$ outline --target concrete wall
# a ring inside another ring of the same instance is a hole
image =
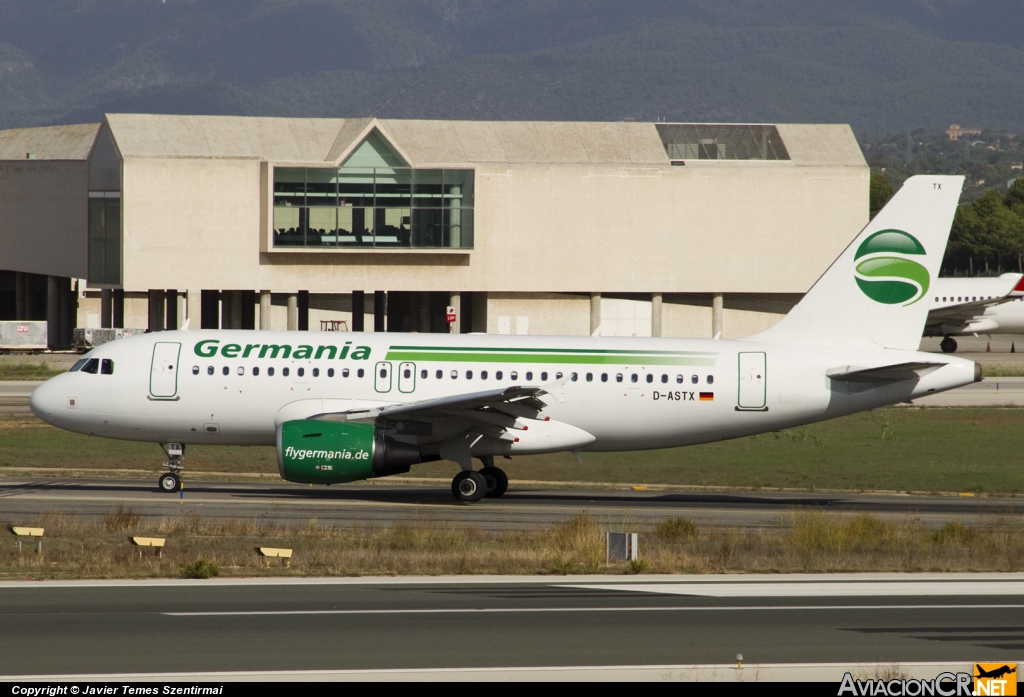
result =
[[[88,173],[86,161],[26,160],[22,161],[0,161],[0,267],[10,270],[83,279],[87,275]]]
[[[479,166],[476,177],[475,248],[471,252],[435,251],[259,251],[270,229],[261,224],[261,206],[270,206],[269,190],[261,191],[259,162],[237,160],[126,160],[124,166],[125,290],[144,290],[152,287],[267,288],[277,291],[345,292],[356,289],[516,292],[538,293],[599,291],[604,293],[735,292],[804,292],[867,222],[868,168],[801,166],[785,162],[695,162],[684,167]]]

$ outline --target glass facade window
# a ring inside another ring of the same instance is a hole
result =
[[[473,247],[473,194],[474,172],[470,170],[420,170],[403,167],[359,167],[343,166],[339,168],[274,168],[273,247],[278,248],[438,248],[467,249]]]
[[[790,158],[776,127],[771,125],[715,124],[679,124],[657,123],[656,127],[670,160],[675,164],[681,164],[686,160],[789,160]]]
[[[90,191],[88,213],[88,282],[98,284],[121,284],[121,192]]]

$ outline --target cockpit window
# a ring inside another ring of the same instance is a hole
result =
[[[112,375],[114,372],[114,362],[110,359],[103,359],[101,363],[101,374],[106,375]]]
[[[97,374],[99,369],[99,365],[100,361],[94,358],[95,359],[88,359],[85,364],[81,368],[81,372],[92,374]]]
[[[76,372],[80,370],[89,359],[84,358],[77,361],[69,370],[69,372]]]

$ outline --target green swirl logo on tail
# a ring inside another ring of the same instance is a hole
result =
[[[901,230],[889,229],[874,233],[861,244],[855,255],[855,261],[859,261],[855,268],[857,285],[868,297],[877,302],[892,305],[899,304],[910,305],[920,300],[928,291],[930,279],[929,271],[921,264],[906,257],[912,255],[926,255],[925,250],[916,238]]]

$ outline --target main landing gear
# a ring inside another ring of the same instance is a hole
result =
[[[957,350],[958,344],[952,337],[947,335],[943,339],[940,343],[941,350],[945,353],[953,353]]]
[[[177,443],[160,444],[168,457],[168,461],[164,463],[164,467],[168,468],[169,472],[165,473],[159,477],[158,482],[159,490],[168,493],[174,493],[180,491],[182,487],[182,480],[180,474],[184,468],[181,462],[183,458],[185,445]]]
[[[452,480],[452,493],[459,502],[476,502],[484,498],[500,498],[508,489],[508,477],[502,469],[494,466],[492,456],[485,456],[480,458],[484,465],[480,471],[464,470],[458,473]]]

